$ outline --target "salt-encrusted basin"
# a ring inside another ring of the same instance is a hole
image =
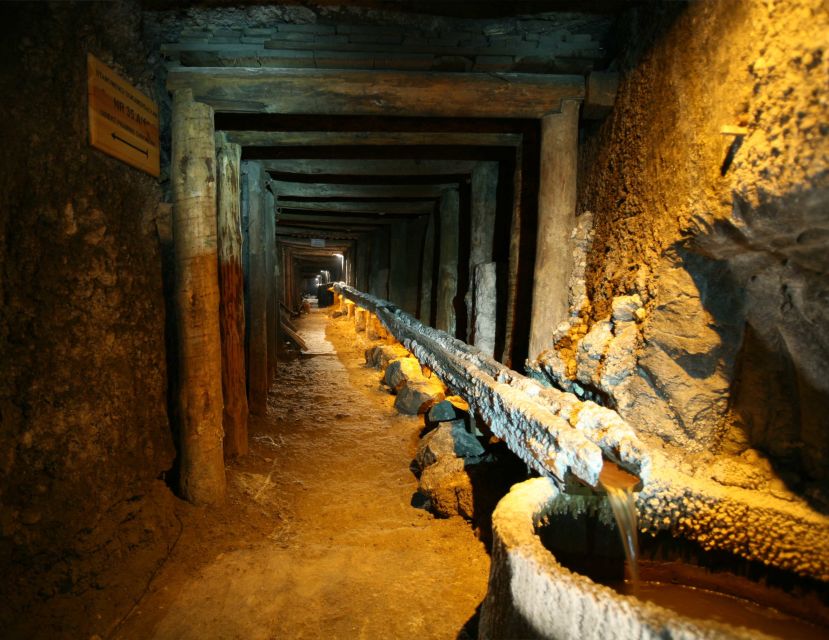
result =
[[[673,611],[616,591],[568,568],[551,552],[543,539],[560,533],[572,537],[573,516],[607,522],[613,520],[607,501],[599,497],[563,494],[548,478],[535,478],[517,485],[500,502],[493,515],[492,567],[488,592],[481,611],[480,639],[513,638],[599,639],[618,638],[768,638],[756,630],[682,616]],[[760,562],[772,572],[788,571],[795,579],[817,586],[825,598],[829,571],[829,519],[804,507],[757,497],[756,493],[695,481],[665,466],[667,461],[656,459],[653,476],[638,497],[642,527],[654,532],[669,531],[695,541],[696,545],[719,554],[726,552],[749,562]],[[812,618],[827,624],[826,610],[811,610]],[[828,631],[816,626],[816,638]]]

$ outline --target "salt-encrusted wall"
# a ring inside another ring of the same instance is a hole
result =
[[[809,493],[810,481],[826,480],[829,455],[829,287],[829,56],[829,15],[822,0],[736,1],[647,6],[631,11],[621,25],[629,44],[621,64],[621,83],[614,111],[604,122],[584,131],[579,170],[579,213],[593,212],[593,227],[581,229],[586,288],[575,293],[573,323],[561,331],[556,355],[548,354],[547,372],[565,386],[574,384],[615,407],[637,428],[689,449],[738,453],[752,446],[770,454],[789,484]],[[748,133],[738,138],[723,127],[744,127]]]
[[[155,220],[161,195],[157,180],[89,147],[87,125],[87,52],[91,52],[148,92],[152,80],[146,70],[148,54],[139,39],[141,14],[136,4],[127,3],[15,3],[2,6],[0,49],[0,104],[3,153],[0,163],[0,501],[0,565],[4,570],[0,594],[0,628],[4,637],[60,637],[69,627],[103,635],[122,605],[140,593],[177,532],[170,493],[160,476],[172,466],[174,452],[166,408],[165,321],[159,241]],[[51,603],[41,612],[36,607],[47,599]]]

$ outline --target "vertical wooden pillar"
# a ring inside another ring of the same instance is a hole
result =
[[[568,282],[572,267],[572,249],[570,235],[575,222],[579,101],[562,101],[562,113],[545,116],[542,120],[537,245],[534,275],[529,357],[534,358],[544,349],[549,347],[554,329],[568,316]]]
[[[419,309],[418,317],[423,324],[427,325],[431,325],[432,309],[432,294],[434,274],[434,262],[436,235],[435,229],[436,221],[436,216],[434,212],[427,219],[423,238],[421,279]]]
[[[267,301],[267,348],[268,370],[268,386],[269,388],[277,369],[277,350],[278,310],[276,274],[275,203],[274,194],[266,188],[265,193],[265,241]]]
[[[357,289],[364,292],[368,291],[370,251],[370,236],[367,234],[361,234],[357,242],[354,268],[355,272],[355,285]]]
[[[473,344],[488,356],[494,356],[496,335],[497,279],[497,264],[492,262],[476,265],[473,275],[473,289],[474,293],[473,306],[474,317],[473,332]]]
[[[369,278],[369,287],[371,295],[384,299],[389,299],[389,257],[390,241],[388,228],[384,226],[383,228],[378,229],[372,233],[371,258],[371,270]]]
[[[249,163],[247,172],[248,182],[249,212],[249,304],[250,314],[247,322],[249,347],[249,409],[255,415],[262,416],[266,415],[269,384],[268,367],[268,327],[267,322],[268,288],[266,242],[266,213],[264,173],[259,163]]]
[[[247,403],[244,340],[245,323],[244,312],[244,295],[242,261],[242,244],[240,184],[240,165],[241,147],[236,144],[227,143],[223,134],[216,134],[218,181],[218,248],[221,291],[220,310],[220,321],[222,340],[222,386],[224,401],[224,455],[228,457],[246,454],[248,450],[247,433],[248,407]]]
[[[406,312],[412,315],[417,315],[419,299],[418,295],[420,278],[422,256],[422,246],[424,231],[424,221],[420,217],[407,220],[401,220],[392,225],[390,230],[391,238],[389,288],[389,300]]]
[[[506,310],[504,337],[504,348],[501,362],[512,369],[512,360],[518,279],[521,232],[521,223],[523,200],[522,196],[524,187],[523,174],[523,165],[524,161],[522,147],[516,147],[515,167],[513,181],[513,201],[509,255]]]
[[[180,90],[174,94],[172,120],[172,185],[174,208],[175,269],[176,273],[175,297],[179,335],[179,410],[181,447],[180,490],[185,499],[196,504],[217,504],[225,499],[226,484],[223,454],[223,418],[221,342],[219,323],[219,286],[217,240],[215,152],[212,107],[194,102],[191,90]]]
[[[467,315],[468,322],[467,333],[470,343],[480,347],[489,355],[493,356],[495,336],[496,309],[497,299],[495,293],[495,268],[486,271],[487,277],[476,277],[477,267],[492,262],[494,232],[496,216],[498,179],[499,164],[494,162],[482,162],[473,170],[471,178],[471,193],[470,250],[469,269],[472,280],[472,285],[466,295]],[[479,285],[491,287],[491,291],[479,293],[475,288]],[[484,330],[486,335],[479,335],[477,329]]]
[[[446,192],[442,195],[440,206],[440,252],[438,282],[436,328],[454,336],[456,329],[456,314],[454,308],[454,299],[457,293],[458,278],[459,210],[459,194],[457,188]]]

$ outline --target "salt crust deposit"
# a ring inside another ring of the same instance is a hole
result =
[[[616,413],[589,401],[582,402],[572,394],[545,387],[510,370],[471,347],[421,323],[389,303],[338,284],[335,288],[376,314],[390,332],[449,386],[466,397],[472,409],[489,422],[493,433],[506,441],[510,449],[536,472],[562,480],[569,472],[595,487],[601,467],[603,453],[641,476],[644,487],[637,497],[642,531],[668,530],[699,543],[705,549],[718,549],[818,580],[829,581],[829,517],[817,513],[801,501],[734,486],[726,486],[708,477],[695,477],[683,471],[656,446],[646,451],[631,429]],[[588,504],[589,499],[563,495],[566,504]],[[610,522],[610,509],[603,500],[601,517]]]
[[[516,485],[499,503],[493,514],[493,549],[489,590],[482,607],[479,635],[481,639],[506,637],[519,631],[524,635],[561,640],[651,639],[768,638],[756,631],[686,618],[654,604],[619,594],[563,567],[542,544],[536,532],[537,527],[552,515],[566,513],[577,514],[590,510],[601,509],[600,517],[610,518],[608,504],[594,498],[562,494],[549,478],[535,478]]]
[[[503,440],[531,468],[544,475],[551,475],[563,482],[570,474],[595,487],[603,464],[603,455],[618,462],[644,479],[648,477],[650,465],[634,432],[616,413],[590,402],[582,402],[571,394],[548,388],[505,367],[476,348],[450,337],[444,332],[425,326],[390,303],[358,291],[343,284],[337,284],[334,289],[373,313],[382,323],[424,366],[428,366],[445,384],[465,397],[472,411],[477,412],[489,425],[492,432]]]

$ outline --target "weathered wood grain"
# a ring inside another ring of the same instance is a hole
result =
[[[228,143],[217,133],[218,245],[221,290],[220,321],[222,336],[222,385],[224,400],[224,455],[230,457],[247,454],[248,448],[248,407],[247,403],[244,340],[245,323],[244,312],[244,294],[242,264],[242,240],[240,198],[240,165],[241,149],[239,145]]]
[[[327,160],[309,159],[262,160],[262,165],[266,171],[276,173],[308,175],[397,176],[422,176],[469,175],[478,163],[474,161],[462,160],[366,159],[333,159]]]
[[[440,198],[443,192],[452,188],[457,188],[457,183],[440,183],[421,185],[404,184],[398,185],[372,185],[321,183],[308,183],[271,180],[271,188],[278,197],[291,198],[303,197],[334,198]]]
[[[422,215],[431,213],[434,209],[436,204],[434,200],[430,201],[420,201],[416,200],[389,202],[344,200],[340,201],[310,201],[294,200],[287,198],[278,198],[277,203],[277,209],[288,209],[298,211],[317,211],[351,213],[415,214]]]
[[[271,68],[180,67],[169,70],[166,87],[171,91],[190,88],[195,98],[223,112],[260,112],[290,114],[415,116],[432,117],[477,117],[538,118],[560,111],[562,100],[583,99],[585,92],[583,76],[506,73],[453,73]]]
[[[518,133],[423,132],[405,132],[361,131],[357,132],[325,131],[233,131],[229,130],[224,132],[228,140],[246,147],[273,146],[337,146],[342,145],[353,146],[357,145],[364,146],[502,146],[515,147],[522,143],[522,135]]]
[[[252,414],[259,416],[266,415],[269,384],[268,369],[268,340],[267,311],[268,307],[267,284],[266,208],[264,186],[265,177],[259,163],[249,163],[247,172],[249,200],[249,261],[250,265],[249,284],[249,301],[250,317],[248,321],[249,358],[248,366],[249,388],[249,407]]]
[[[212,107],[194,101],[191,91],[176,91],[173,99],[171,176],[173,196],[176,283],[175,298],[178,325],[180,452],[180,490],[185,499],[196,504],[217,504],[225,501],[226,487],[223,454],[223,415],[221,343],[219,323],[219,285],[217,243],[215,154]]]

